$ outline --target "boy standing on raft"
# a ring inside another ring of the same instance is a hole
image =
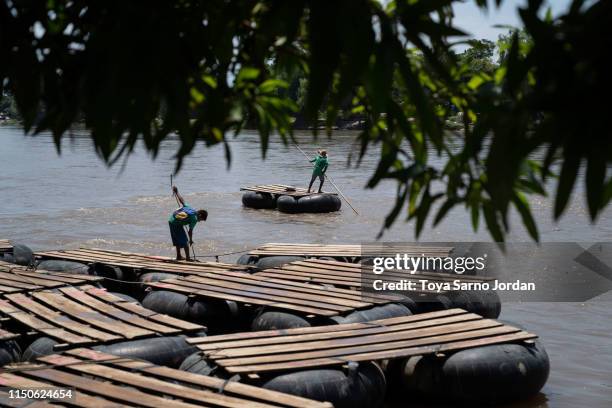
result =
[[[170,215],[169,220],[169,225],[173,246],[176,246],[176,260],[184,260],[179,249],[183,248],[186,256],[185,258],[187,261],[191,261],[189,249],[189,245],[193,244],[192,236],[194,228],[199,221],[206,221],[208,214],[206,210],[201,209],[197,211],[185,203],[184,199],[179,193],[177,187],[173,186],[172,188],[173,192],[181,206]],[[185,232],[184,226],[189,226],[188,233],[188,238]]]
[[[309,161],[314,164],[312,176],[308,189],[308,193],[310,193],[311,188],[317,176],[320,180],[320,185],[318,190],[318,194],[322,192],[322,187],[324,183],[325,173],[328,167],[328,163],[327,154],[326,150],[319,150],[317,156]]]

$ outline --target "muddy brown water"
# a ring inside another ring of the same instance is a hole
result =
[[[77,130],[72,139],[63,143],[61,156],[57,155],[50,135],[24,137],[20,128],[0,126],[0,237],[26,243],[36,249],[74,248],[88,246],[172,256],[167,223],[168,214],[176,207],[169,185],[179,141],[170,138],[163,144],[155,161],[139,146],[122,168],[121,163],[108,169],[96,155],[86,134]],[[330,173],[361,214],[355,215],[345,203],[341,212],[323,215],[289,215],[274,211],[245,209],[241,204],[240,186],[276,183],[303,186],[309,181],[309,165],[298,150],[275,139],[271,141],[266,160],[262,161],[257,135],[246,132],[230,142],[233,162],[228,170],[221,146],[210,148],[198,145],[174,180],[191,206],[207,208],[210,220],[195,230],[195,253],[200,257],[249,249],[266,242],[357,243],[374,240],[394,202],[396,189],[394,182],[384,182],[374,189],[364,188],[377,163],[378,153],[374,151],[366,156],[359,167],[346,167],[349,152],[356,154],[355,133],[339,133],[331,140],[322,135],[316,143],[307,134],[297,135],[304,149],[313,154],[318,146],[330,152]],[[512,407],[611,407],[612,400],[612,292],[585,303],[505,303],[501,318],[517,323],[541,336],[551,359],[551,375],[541,394],[529,401],[524,401]],[[544,242],[612,242],[611,212],[607,209],[595,226],[589,222],[580,184],[565,216],[558,224],[551,219],[551,198],[535,198],[530,201]],[[487,231],[473,232],[468,214],[455,208],[435,230],[428,226],[421,237],[422,241],[490,241]],[[413,241],[415,224],[400,220],[382,238],[389,241]],[[514,213],[511,218],[511,241],[529,241]],[[238,255],[220,257],[224,261],[234,261]],[[403,406],[412,405],[408,395]]]

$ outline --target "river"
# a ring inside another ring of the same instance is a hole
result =
[[[64,140],[59,157],[50,134],[24,137],[20,128],[0,126],[0,237],[23,242],[36,249],[73,248],[87,246],[172,256],[166,217],[177,206],[170,192],[170,175],[174,170],[178,140],[170,138],[162,144],[155,160],[139,145],[127,161],[108,168],[95,153],[90,139],[83,131],[75,131],[71,139]],[[357,243],[375,240],[395,198],[395,184],[387,180],[374,189],[364,188],[378,161],[376,149],[363,158],[360,167],[346,166],[349,152],[356,154],[355,133],[339,132],[331,139],[321,135],[315,143],[309,134],[298,134],[302,147],[312,154],[318,147],[327,148],[330,158],[329,173],[358,211],[356,216],[345,203],[341,212],[324,215],[289,215],[278,212],[246,209],[241,206],[240,186],[275,183],[304,186],[310,179],[310,166],[298,150],[272,137],[266,159],[262,160],[257,134],[246,132],[230,142],[233,160],[228,170],[222,145],[209,148],[198,145],[174,180],[188,203],[209,210],[209,220],[194,232],[195,250],[198,257],[245,250],[266,242]],[[551,375],[541,394],[532,401],[521,402],[517,407],[610,407],[612,399],[612,293],[608,292],[597,300],[584,303],[505,303],[501,318],[518,323],[541,336],[551,359]],[[605,210],[596,226],[590,223],[580,184],[564,217],[557,223],[552,221],[551,198],[535,198],[530,201],[544,242],[612,242],[612,210]],[[450,212],[444,221],[434,229],[428,224],[420,237],[421,241],[490,241],[486,230],[473,232],[468,214],[460,207]],[[395,225],[383,234],[383,241],[414,241],[414,224],[400,216]],[[510,241],[529,241],[528,237],[516,214],[512,214]],[[234,261],[237,255],[221,257],[223,261]]]

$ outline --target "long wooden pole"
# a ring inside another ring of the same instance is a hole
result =
[[[349,206],[355,213],[355,214],[359,215],[358,211],[356,210],[347,198],[333,181],[329,175],[325,174],[324,173],[324,177],[330,182],[340,195],[346,202]],[[294,143],[294,146],[309,160],[311,159],[310,158],[298,145]]]

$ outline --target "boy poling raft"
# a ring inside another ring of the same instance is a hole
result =
[[[192,261],[189,250],[189,246],[193,247],[193,230],[198,222],[202,222],[206,221],[208,215],[207,211],[203,209],[195,210],[186,203],[178,191],[177,186],[172,186],[173,193],[180,207],[171,214],[168,220],[172,242],[176,249],[176,260],[183,260]],[[181,254],[181,248],[185,253],[185,259]],[[186,234],[185,227],[188,227],[188,231]]]
[[[325,173],[328,167],[327,150],[319,150],[317,156],[308,162],[314,163],[313,171],[311,180],[308,189],[308,193],[310,193],[312,186],[314,182],[317,177],[320,179],[320,183],[318,193],[322,193],[322,187],[324,183],[325,177]]]
[[[317,151],[317,155],[311,159],[299,146],[295,146],[313,165],[312,175],[308,188],[300,188],[279,184],[261,185],[242,187],[241,190],[246,191],[242,197],[242,202],[245,207],[257,209],[276,209],[285,213],[323,213],[339,211],[342,203],[338,195],[344,200],[355,213],[359,215],[357,211],[327,173],[329,162],[327,151],[322,149]],[[322,189],[326,178],[338,193],[324,192]],[[320,181],[318,191],[313,193],[311,189],[317,177]]]

